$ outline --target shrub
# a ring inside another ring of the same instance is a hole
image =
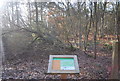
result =
[[[110,43],[108,43],[102,44],[105,46],[103,47],[109,50],[112,50],[112,44],[111,43],[109,44]]]

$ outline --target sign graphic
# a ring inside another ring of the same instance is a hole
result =
[[[75,70],[74,59],[75,58],[53,58],[53,68],[55,70]],[[57,69],[54,68],[55,66]],[[56,63],[57,63],[57,64],[56,65]],[[58,66],[59,67],[57,67],[57,66]]]

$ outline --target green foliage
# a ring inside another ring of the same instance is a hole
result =
[[[89,54],[87,54],[88,57],[93,58],[94,58],[94,56]]]
[[[66,48],[71,51],[75,51],[77,49],[72,45],[70,45]]]
[[[106,43],[102,45],[104,45],[104,49],[105,48],[109,50],[112,50],[112,44]]]
[[[33,33],[32,32],[32,37],[36,37],[37,36]]]
[[[87,46],[90,46],[90,43],[87,43]]]
[[[100,41],[96,41],[97,46],[99,43],[100,45]]]

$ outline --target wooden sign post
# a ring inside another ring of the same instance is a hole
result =
[[[48,72],[46,73],[53,74],[61,74],[61,79],[67,79],[67,74],[79,74],[79,69],[77,57],[76,55],[50,55],[49,59]]]

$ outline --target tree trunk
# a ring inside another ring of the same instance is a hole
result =
[[[19,13],[20,15],[18,8],[19,10],[19,6],[17,1],[16,4],[16,9],[17,21],[17,25],[19,25]]]
[[[120,42],[116,42],[113,44],[113,48],[112,61],[112,69],[110,78],[113,79],[119,79],[120,77],[119,78],[120,73],[119,75],[120,67],[120,54],[119,56],[120,50]]]
[[[38,7],[37,2],[35,2],[36,14],[36,24],[38,27]]]
[[[89,24],[90,22],[88,29],[86,25],[86,30],[85,41],[84,50],[87,51],[87,47],[88,39],[91,27],[92,27],[92,11],[93,13],[92,9],[91,5],[92,7],[92,3],[91,1],[90,12],[90,19]]]
[[[28,0],[29,12],[29,16],[28,17],[30,25],[31,25],[31,5],[29,1]]]
[[[116,17],[117,21],[117,38],[119,42],[120,40],[120,10],[119,6],[120,8],[120,3],[118,2],[116,2],[117,7],[116,8],[116,15],[117,19]]]
[[[94,9],[95,9],[94,13],[95,17],[94,16],[95,20],[95,24],[94,22],[95,26],[94,24],[95,28],[94,39],[94,56],[95,54],[94,58],[96,59],[97,47],[96,49],[97,45],[96,43],[97,39],[97,12],[96,14],[97,8],[97,2],[94,2]]]

